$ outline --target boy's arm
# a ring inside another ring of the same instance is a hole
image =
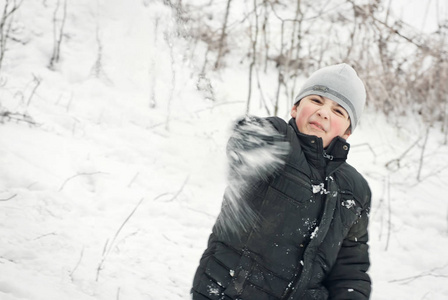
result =
[[[227,153],[229,166],[228,177],[228,186],[225,192],[221,212],[216,224],[215,232],[226,236],[230,233],[238,234],[242,232],[248,232],[258,220],[258,215],[249,202],[247,201],[253,193],[257,191],[256,187],[260,182],[267,181],[281,169],[285,163],[286,157],[289,152],[290,146],[284,134],[280,133],[270,120],[250,116],[246,116],[235,124],[233,131],[227,146]]]
[[[371,281],[367,271],[370,265],[368,249],[368,222],[370,207],[370,192],[369,190],[367,205],[361,213],[359,220],[352,227],[348,235],[343,242],[339,252],[337,260],[325,282],[325,284],[330,294],[329,299],[336,300],[344,299],[361,300],[366,300],[370,298],[371,288]]]

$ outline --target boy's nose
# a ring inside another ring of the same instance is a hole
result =
[[[322,117],[320,118],[328,119],[329,115],[329,112],[327,108],[323,107],[321,107],[317,112],[318,116]]]

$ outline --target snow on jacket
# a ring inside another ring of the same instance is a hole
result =
[[[320,138],[299,133],[293,118],[287,123],[279,118],[274,117],[265,119],[249,118],[240,122],[235,135],[229,140],[231,176],[230,186],[225,195],[221,212],[210,236],[207,248],[202,257],[193,282],[192,295],[193,300],[236,299],[252,300],[303,299],[369,299],[372,281],[366,272],[370,266],[368,250],[368,221],[371,193],[366,181],[355,169],[346,163],[349,146],[343,138],[335,138],[325,150]],[[262,147],[268,149],[268,153],[274,153],[273,157],[260,157],[270,161],[272,168],[260,169],[260,165],[252,165],[256,172],[246,169],[251,163],[243,153]],[[262,134],[253,129],[245,130],[245,125],[256,122]],[[263,134],[268,127],[275,128],[275,133]],[[286,152],[282,152],[284,141],[289,145]],[[249,218],[248,222],[241,222],[241,218]]]

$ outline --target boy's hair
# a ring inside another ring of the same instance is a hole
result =
[[[296,105],[303,98],[309,95],[319,95],[331,99],[340,105],[348,112],[350,119],[350,131],[353,132],[358,122],[364,107],[366,99],[366,92],[365,87],[362,81],[358,76],[355,70],[347,64],[343,63],[322,68],[314,72],[305,82],[295,100]]]

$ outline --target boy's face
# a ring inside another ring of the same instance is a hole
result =
[[[317,95],[311,95],[303,98],[298,105],[294,105],[291,111],[291,115],[295,120],[297,126],[300,132],[305,134],[317,136],[322,138],[324,148],[326,148],[335,137],[339,136],[345,139],[349,138],[350,132],[348,129],[350,125],[349,115],[345,109],[337,103],[325,97]]]

